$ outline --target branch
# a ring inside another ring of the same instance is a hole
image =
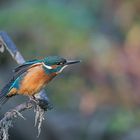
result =
[[[0,139],[4,140],[8,140],[9,135],[8,132],[9,128],[13,126],[12,122],[13,120],[14,119],[18,117],[20,117],[24,119],[25,119],[21,113],[22,112],[28,109],[30,109],[34,107],[35,109],[36,114],[35,121],[35,126],[36,126],[38,122],[38,137],[40,134],[41,130],[41,126],[43,119],[44,121],[44,116],[45,110],[43,109],[35,102],[31,100],[29,101],[24,103],[17,106],[13,109],[5,114],[3,118],[3,119],[0,120]]]
[[[0,120],[0,139],[4,140],[8,140],[9,135],[8,132],[9,128],[13,126],[12,123],[12,121],[13,119],[18,117],[19,116],[23,118],[25,118],[19,113],[25,110],[33,107],[32,103],[28,102],[29,103],[25,102],[27,103],[21,104],[19,105],[9,112],[7,112],[4,116],[4,118]]]
[[[25,61],[22,55],[21,54],[18,50],[16,46],[12,40],[11,39],[6,32],[2,31],[0,33],[0,45],[1,43],[0,48],[0,50],[3,54],[4,50],[4,45],[8,51],[16,62],[19,64],[23,64]]]
[[[33,101],[31,100],[17,106],[9,112],[5,113],[4,118],[0,120],[0,139],[4,140],[8,140],[9,135],[8,132],[9,128],[12,127],[12,121],[13,119],[18,117],[19,116],[23,118],[24,118],[21,113],[22,112],[26,110],[34,107],[35,109],[36,114],[35,119],[35,127],[38,123],[38,137],[41,131],[41,125],[44,118],[44,114],[48,109],[52,109],[52,105],[51,105],[47,96],[46,95],[44,90],[42,90],[36,97],[36,101]],[[18,50],[16,46],[9,36],[8,36],[6,32],[0,32],[0,52],[4,53],[5,47],[11,55],[14,60],[19,64],[23,64],[25,61],[23,57],[19,51]]]

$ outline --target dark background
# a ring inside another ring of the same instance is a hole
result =
[[[51,101],[54,105],[54,109],[46,113],[45,118],[46,118],[42,126],[42,131],[38,140],[113,140],[140,140],[140,60],[140,0],[23,0],[0,0],[0,30],[6,31],[11,37],[26,60],[39,59],[51,55],[59,55],[71,59],[81,59],[83,63],[68,68],[59,76],[46,87],[46,91]],[[34,128],[34,112],[30,110],[23,113],[26,120],[19,119],[14,122],[14,126],[10,130],[10,140],[35,140],[37,135],[37,128]],[[0,54],[0,87],[1,89],[11,76],[13,68],[18,65],[13,60],[9,54],[6,51],[4,54]],[[5,112],[28,99],[22,96],[16,96],[6,103],[0,111],[2,117]]]

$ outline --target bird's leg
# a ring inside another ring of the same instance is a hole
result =
[[[47,110],[51,110],[53,108],[53,104],[51,103],[49,99],[46,95],[47,94],[44,95],[43,93],[43,97],[41,94],[41,96],[37,94],[38,95],[29,96],[30,101],[32,101],[41,107],[42,109]]]
[[[34,95],[33,96],[29,96],[29,99],[37,104],[39,104],[39,102]]]

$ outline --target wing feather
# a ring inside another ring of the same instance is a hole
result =
[[[11,79],[3,88],[0,92],[0,106],[5,103],[8,99],[9,97],[8,98],[7,94],[9,91],[9,90],[16,79],[30,69],[30,68],[35,67],[42,64],[40,61],[41,60],[31,60],[33,61],[28,61],[14,69],[14,73],[12,78]]]
[[[35,59],[34,60],[28,61],[21,65],[20,65],[14,69],[14,71],[15,73],[19,71],[25,69],[29,69],[27,68],[34,64],[38,62],[40,60]]]

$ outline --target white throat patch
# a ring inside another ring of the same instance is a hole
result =
[[[44,63],[42,63],[44,67],[46,67],[48,69],[52,69],[52,67],[47,65]]]
[[[69,65],[66,65],[62,67],[58,73],[60,73]]]

